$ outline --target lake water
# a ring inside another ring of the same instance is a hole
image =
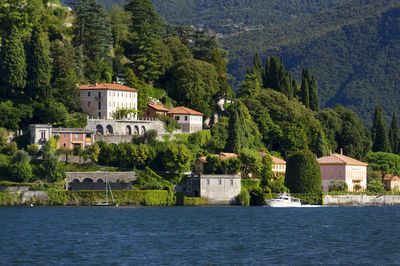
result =
[[[342,207],[296,208],[282,209],[258,207],[158,207],[140,208],[105,207],[2,207],[0,211],[0,265],[27,265],[38,264],[42,265],[101,264],[130,265],[169,264],[177,265],[218,264],[255,264],[259,265],[282,264],[321,264],[325,265],[340,264],[361,265],[392,264],[400,264],[400,207]]]

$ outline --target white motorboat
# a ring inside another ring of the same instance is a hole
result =
[[[277,197],[276,199],[266,200],[266,206],[273,207],[302,207],[300,199],[293,197],[288,193],[280,193]]]

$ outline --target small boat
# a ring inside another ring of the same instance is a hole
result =
[[[106,175],[105,182],[106,200],[105,202],[97,202],[92,205],[95,206],[99,206],[103,207],[108,206],[117,206],[114,202],[114,200],[110,183],[109,182],[107,177]],[[109,202],[108,197],[108,191],[110,191],[111,199],[112,197],[112,202]]]
[[[288,193],[284,192],[279,194],[276,199],[266,200],[266,205],[264,206],[275,207],[302,207],[300,199],[293,197]]]

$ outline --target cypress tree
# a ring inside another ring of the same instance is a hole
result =
[[[386,125],[383,119],[382,109],[380,106],[376,106],[374,114],[374,118],[373,125],[371,131],[373,144],[372,149],[373,152],[377,152],[379,151],[386,152],[390,152],[390,144],[387,132]]]
[[[229,120],[228,133],[229,133],[225,149],[230,152],[238,154],[241,149],[241,132],[240,119],[237,111],[236,108],[232,108],[230,113]]]
[[[251,69],[252,74],[256,76],[260,84],[262,83],[263,77],[263,70],[262,66],[261,61],[257,53],[256,53],[253,60],[253,65]]]
[[[50,91],[49,86],[51,77],[49,55],[49,51],[44,42],[42,35],[42,31],[40,26],[34,26],[32,33],[31,40],[27,54],[27,69],[28,75],[26,93],[31,99],[42,99],[50,97]]]
[[[328,155],[328,145],[324,134],[322,130],[321,129],[318,133],[316,141],[316,148],[315,150],[317,157],[320,157]]]
[[[4,43],[1,52],[1,61],[2,63],[0,67],[1,89],[0,96],[5,97],[15,96],[23,91],[26,85],[27,70],[26,69],[26,59],[24,47],[19,33],[16,27],[13,25],[10,35],[4,39]]]
[[[274,56],[267,60],[264,73],[263,83],[263,87],[272,89],[280,92],[285,95],[290,99],[292,99],[294,95],[294,92],[292,84],[292,79],[289,73],[285,71],[283,63],[278,57]]]
[[[313,77],[312,75],[311,80],[308,84],[309,84],[309,101],[310,109],[314,111],[318,112],[320,108],[320,104],[317,89],[317,85],[314,76]]]
[[[309,87],[308,80],[309,73],[307,69],[303,69],[302,74],[302,81],[299,94],[302,103],[308,108],[310,107],[309,94]]]
[[[400,138],[400,134],[398,125],[398,121],[396,113],[394,111],[392,118],[391,126],[389,130],[389,135],[388,133],[389,141],[391,146],[392,152],[398,154],[399,152]]]

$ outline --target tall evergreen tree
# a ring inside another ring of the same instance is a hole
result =
[[[93,62],[99,61],[106,57],[111,49],[112,41],[111,23],[108,18],[106,12],[101,4],[98,4],[96,0],[77,0],[74,6],[75,15],[76,17],[74,23],[74,36],[72,42],[75,47],[82,46],[83,55],[89,60]]]
[[[129,0],[125,6],[125,10],[129,12],[132,16],[130,27],[130,32],[127,40],[123,45],[125,49],[125,53],[128,58],[133,61],[132,67],[136,75],[148,82],[156,80],[161,75],[165,72],[165,67],[163,55],[163,50],[165,47],[161,39],[160,32],[161,24],[158,16],[150,0]]]
[[[396,113],[394,111],[392,118],[391,126],[389,130],[389,135],[388,133],[389,141],[391,146],[392,152],[398,154],[399,152],[400,138],[400,134],[398,125],[398,121]]]
[[[317,90],[317,84],[315,79],[313,75],[311,78],[311,81],[307,84],[309,84],[309,101],[310,109],[314,111],[318,112],[320,108],[320,103]]]
[[[390,152],[390,144],[388,136],[385,122],[383,119],[382,109],[380,106],[376,106],[374,114],[374,118],[373,125],[371,130],[373,143],[372,150],[374,152],[382,151],[383,152]]]
[[[327,141],[324,134],[322,130],[321,129],[318,133],[316,141],[316,145],[315,150],[317,157],[320,157],[328,155],[328,146]]]
[[[49,50],[46,46],[43,39],[43,33],[40,26],[35,26],[33,29],[30,44],[27,50],[27,86],[25,91],[26,95],[33,99],[39,99],[49,98],[51,93],[49,86],[50,86],[50,81],[51,73],[49,57]]]
[[[260,84],[262,83],[264,74],[264,69],[262,68],[262,64],[260,59],[257,53],[256,53],[253,60],[253,65],[251,69],[252,74],[256,76]]]
[[[56,40],[51,43],[50,49],[51,53],[50,55],[52,64],[51,74],[52,72],[50,83],[51,81],[52,91],[56,102],[60,102],[71,111],[74,110],[78,110],[80,106],[79,90],[76,85],[78,82],[75,71],[76,65],[74,58],[70,56],[73,55],[75,51],[73,47],[68,43],[64,43],[59,40]]]
[[[299,94],[301,101],[308,109],[310,107],[310,103],[309,86],[309,73],[307,69],[303,69],[302,74],[302,81]]]
[[[1,47],[1,54],[0,77],[1,81],[0,88],[0,96],[5,97],[16,96],[22,92],[26,85],[27,70],[26,69],[26,59],[24,47],[19,33],[16,27],[14,25],[8,38],[4,39],[3,47]]]
[[[289,73],[285,71],[283,63],[278,57],[274,56],[269,59],[267,59],[265,67],[263,82],[263,87],[272,89],[282,93],[290,99],[292,99],[294,95],[294,91],[292,85],[292,79]]]

